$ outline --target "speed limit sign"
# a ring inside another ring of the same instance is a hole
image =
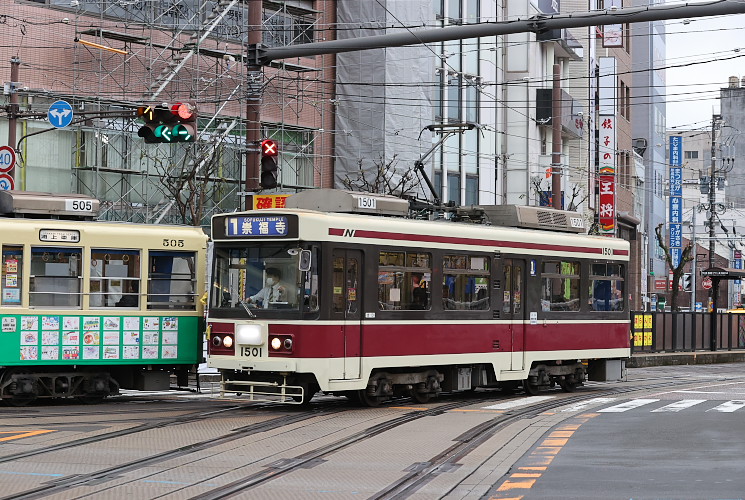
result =
[[[0,173],[9,172],[14,168],[16,159],[16,155],[14,149],[8,146],[0,146]]]

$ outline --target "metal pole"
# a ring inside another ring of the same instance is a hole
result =
[[[696,297],[696,290],[698,281],[697,272],[697,254],[696,231],[696,216],[697,208],[694,206],[692,217],[692,243],[693,257],[691,271],[691,302],[690,311],[695,313]]]
[[[558,64],[553,64],[552,110],[552,161],[551,168],[552,190],[552,204],[554,209],[561,210],[562,206],[561,179],[561,164],[562,142],[561,134],[562,130],[561,113],[561,100],[562,96],[561,87],[561,66]]]
[[[10,61],[11,65],[10,80],[10,94],[8,114],[8,122],[9,126],[8,135],[8,144],[15,152],[17,145],[17,120],[19,111],[18,100],[17,87],[19,80],[19,73],[20,59],[17,57],[12,57]],[[15,165],[8,173],[15,184]]]
[[[269,48],[261,58],[263,64],[280,59],[356,51],[377,48],[395,47],[483,37],[529,32],[541,32],[555,29],[610,25],[622,23],[637,23],[673,19],[680,19],[745,13],[745,2],[734,0],[725,0],[713,3],[688,2],[683,4],[623,8],[615,10],[594,11],[538,16],[501,22],[428,29],[392,34]]]
[[[261,93],[260,80],[263,67],[250,65],[247,68],[247,81],[248,93],[246,109],[246,191],[251,192],[259,190],[260,164],[259,144],[261,139],[261,124],[260,119]],[[248,3],[248,42],[249,46],[253,44],[257,45],[262,42],[263,0]],[[245,197],[246,209],[252,208],[247,204],[251,198]]]
[[[719,115],[713,115],[712,120],[711,155],[709,198],[709,268],[713,268],[715,264],[715,228],[714,224],[716,212],[716,199],[715,192],[716,184],[715,180],[716,168],[716,132]],[[710,314],[710,350],[714,352],[717,348],[716,346],[717,334],[717,297],[719,289],[719,279],[712,278],[711,296],[712,310]]]

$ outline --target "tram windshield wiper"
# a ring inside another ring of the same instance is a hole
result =
[[[249,309],[248,304],[243,298],[239,297],[238,298],[238,299],[240,303],[246,311],[249,316],[249,317],[254,318],[256,317],[254,313]]]

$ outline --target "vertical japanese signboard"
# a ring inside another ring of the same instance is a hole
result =
[[[682,136],[671,136],[669,139],[669,161],[670,165],[669,174],[669,244],[672,260],[672,266],[677,267],[680,261],[682,250],[682,140]]]
[[[600,234],[608,236],[615,236],[616,230],[616,101],[616,60],[612,57],[600,57],[599,62],[599,76],[598,89],[599,97],[598,126],[599,130],[598,139],[598,221]]]

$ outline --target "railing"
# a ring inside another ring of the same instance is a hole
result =
[[[717,313],[715,349],[711,346],[711,314],[700,312],[631,312],[632,353],[647,352],[676,352],[708,350],[724,350],[745,349],[745,314],[729,313]]]

